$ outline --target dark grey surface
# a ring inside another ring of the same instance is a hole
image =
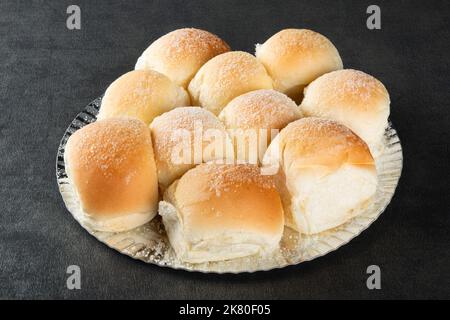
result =
[[[450,5],[448,1],[376,1],[382,10],[382,30],[370,31],[365,28],[367,1],[114,1],[27,1],[1,0],[0,8],[0,298],[140,298],[157,299],[182,298],[450,298],[449,269],[450,265],[449,194],[448,173],[449,169],[450,39]],[[383,81],[391,94],[392,106],[391,118],[398,130],[404,150],[404,171],[394,199],[381,218],[360,236],[341,249],[315,261],[272,272],[224,276],[195,274],[165,269],[135,261],[108,248],[87,234],[66,210],[57,189],[55,178],[55,156],[59,141],[67,125],[88,102],[101,94],[110,82],[133,67],[136,59],[153,39],[171,30],[186,26],[204,28],[220,35],[235,49],[253,52],[254,43],[263,41],[274,32],[286,27],[307,27],[327,35],[337,45],[346,66],[364,70]],[[74,2],[82,9],[82,30],[70,32],[66,27],[66,7]],[[367,291],[365,269],[373,263],[382,268],[382,291]],[[82,289],[77,291],[66,290],[66,267],[72,263],[82,268]]]

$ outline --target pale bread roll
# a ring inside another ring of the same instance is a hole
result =
[[[272,142],[267,151],[263,161],[264,167],[261,171],[266,174],[274,174],[279,169],[276,178],[277,183],[283,202],[287,225],[301,233],[308,234],[318,233],[341,225],[357,215],[368,206],[376,191],[377,185],[377,175],[374,160],[365,142],[345,126],[330,120],[315,118],[304,118],[288,124]]]
[[[247,92],[259,89],[272,89],[272,81],[264,67],[254,56],[248,53],[240,51],[232,51],[214,57],[202,66],[190,83],[188,89],[194,105],[199,105],[218,115],[225,105],[234,98]]]
[[[137,119],[117,118],[111,118],[91,123],[77,131],[68,139],[64,155],[66,170],[70,183],[73,187],[80,203],[82,215],[80,218],[93,228],[101,231],[116,232],[132,229],[149,221],[157,214],[158,191],[156,168],[154,159],[150,131],[144,123]]]
[[[256,45],[256,56],[264,65],[274,81],[274,89],[285,93],[298,103],[301,102],[303,90],[305,86],[318,77],[325,73],[344,68],[338,51],[329,39],[319,33],[305,29],[285,29],[275,34],[263,43]]]
[[[159,210],[171,244],[180,260],[193,263],[225,260],[257,254],[263,254],[270,253],[278,247],[283,231],[284,222],[282,205],[279,195],[276,190],[272,177],[261,175],[258,167],[250,165],[229,165],[201,164],[188,172],[170,186],[164,196],[164,201],[160,202]]]
[[[229,46],[221,39],[212,33],[203,30],[192,28],[183,28],[171,32],[155,40],[142,54],[138,59],[135,68],[137,70],[155,70],[167,76],[178,85],[187,88],[188,84],[200,67],[213,57],[230,50]]]
[[[133,117],[139,119],[148,124],[157,116],[176,107],[190,104],[189,96],[185,90],[174,83],[164,75],[155,71],[149,70],[135,70],[127,73],[118,78],[108,87],[102,100],[101,106],[97,119],[103,119],[117,117]]]
[[[388,119],[390,111],[390,98],[388,92],[383,84],[375,78],[363,72],[350,69],[346,69],[333,72],[323,75],[311,83],[305,90],[305,97],[301,105],[301,109],[306,116],[315,116],[335,120],[345,125],[351,129],[367,143],[374,157],[377,157],[382,154],[384,147],[384,134],[388,124]]]
[[[300,118],[299,108],[294,101],[282,93],[271,89],[262,89],[246,93],[233,99],[226,106],[220,113],[219,118],[225,125],[229,132],[233,140],[237,161],[255,164],[261,161],[267,147],[279,131],[284,128],[287,124]]]
[[[214,160],[221,161],[225,163],[228,161],[232,162],[234,158],[234,152],[231,140],[223,124],[210,112],[204,108],[196,107],[180,107],[163,114],[155,119],[150,126],[152,135],[153,143],[158,174],[158,180],[161,188],[165,189],[176,179],[199,163]]]

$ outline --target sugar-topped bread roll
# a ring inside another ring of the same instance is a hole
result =
[[[67,141],[64,157],[67,175],[80,203],[80,210],[78,218],[82,220],[94,229],[102,231],[115,232],[131,229],[150,221],[157,214],[158,190],[156,168],[153,154],[150,130],[144,123],[137,119],[111,118],[91,123],[75,132]]]
[[[261,160],[268,146],[277,133],[289,123],[300,118],[299,108],[294,101],[282,93],[271,89],[263,89],[249,92],[235,98],[230,102],[226,106],[220,113],[219,118],[225,125],[232,137],[237,159],[240,161],[256,164]]]
[[[264,67],[254,56],[248,53],[239,51],[232,51],[216,56],[203,65],[190,83],[188,89],[194,105],[199,105],[218,115],[225,105],[234,98],[247,92],[259,89],[272,89],[272,81]]]
[[[175,180],[191,168],[200,163],[214,160],[221,161],[224,163],[233,162],[234,154],[232,143],[224,126],[215,115],[203,108],[197,107],[179,107],[161,115],[155,119],[150,126],[155,150],[155,156],[157,167],[159,183],[162,189],[166,188]]]
[[[334,121],[311,117],[298,120],[287,125],[272,142],[267,151],[263,161],[264,167],[261,171],[266,174],[273,174],[279,169],[276,178],[277,183],[283,202],[287,225],[304,234],[315,234],[339,226],[357,215],[368,206],[376,191],[377,179],[375,164],[370,152],[365,142],[345,126]]]
[[[190,105],[190,100],[186,91],[181,87],[172,82],[169,78],[162,74],[151,70],[135,70],[127,73],[118,78],[108,87],[102,100],[101,107],[98,115],[98,119],[102,119],[114,117],[135,117],[149,124],[155,117],[176,107]]]
[[[272,177],[261,175],[258,167],[251,165],[229,165],[201,164],[188,172],[170,186],[164,195],[164,201],[160,201],[159,210],[171,244],[180,260],[193,263],[224,260],[271,252],[278,247],[283,231],[284,222],[282,204],[278,193],[275,187]]]
[[[305,90],[305,97],[300,107],[303,112],[306,116],[313,116],[331,119],[341,122],[351,129],[367,143],[374,157],[378,157],[383,151],[383,139],[385,130],[388,125],[388,119],[390,111],[390,98],[388,92],[383,84],[375,78],[363,72],[350,69],[346,69],[333,72],[323,75],[311,83]]]
[[[177,84],[186,88],[195,74],[202,65],[215,56],[221,54],[230,50],[229,46],[221,39],[212,33],[203,30],[192,28],[183,28],[171,32],[155,40],[142,54],[138,59],[135,68],[137,70],[145,70],[152,69],[164,74]]]
[[[342,69],[343,65],[338,51],[329,39],[319,33],[305,29],[285,29],[275,34],[263,43],[256,45],[256,56],[264,65],[274,81],[274,89],[284,92],[298,103],[302,100],[303,87],[321,75],[331,71]]]

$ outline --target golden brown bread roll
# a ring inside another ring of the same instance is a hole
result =
[[[203,108],[197,107],[180,107],[163,114],[155,118],[151,125],[151,129],[157,167],[159,183],[162,189],[166,188],[175,180],[191,168],[200,163],[215,160],[223,161],[225,163],[228,159],[232,162],[234,158],[234,154],[231,140],[223,124],[209,111]]]
[[[282,235],[284,222],[281,200],[276,190],[272,177],[261,175],[258,167],[251,165],[230,165],[202,164],[190,170],[178,180],[171,185],[164,195],[164,201],[160,202],[159,210],[171,244],[180,260],[195,263],[231,259],[256,254],[268,253],[277,248]]]
[[[143,121],[148,125],[157,116],[176,107],[190,105],[190,100],[188,94],[183,88],[178,86],[163,74],[150,70],[135,70],[127,73],[118,78],[108,87],[102,100],[101,106],[97,119],[103,119],[117,117],[134,117]]]
[[[261,160],[266,150],[268,145],[278,132],[289,123],[300,118],[299,108],[294,101],[282,93],[271,89],[263,89],[249,92],[235,98],[227,104],[225,108],[220,112],[219,118],[225,125],[229,131],[235,147],[236,156],[239,161],[256,164]]]
[[[333,121],[311,117],[298,120],[287,125],[272,142],[267,151],[263,161],[265,167],[261,170],[266,174],[273,174],[279,169],[276,178],[277,183],[283,202],[287,225],[302,233],[312,234],[336,227],[357,215],[368,206],[376,191],[377,183],[376,167],[372,156],[365,142],[345,126]]]
[[[190,81],[201,66],[215,56],[221,54],[230,50],[229,46],[221,39],[212,33],[203,30],[192,28],[183,28],[171,32],[155,40],[142,54],[138,59],[135,68],[137,70],[155,70],[167,76],[178,85],[187,88]]]
[[[305,90],[305,97],[301,105],[301,109],[306,116],[315,116],[335,120],[345,125],[351,129],[367,143],[374,157],[381,155],[384,147],[384,132],[388,125],[388,118],[390,111],[390,100],[388,92],[382,83],[375,78],[363,72],[350,69],[346,69],[333,72],[323,75],[311,83]]]
[[[128,230],[150,221],[157,214],[158,194],[156,168],[153,153],[150,131],[144,123],[137,119],[117,118],[111,118],[92,123],[78,130],[68,140],[64,155],[67,175],[79,199],[82,213],[82,219],[93,228],[97,230],[114,232]]]
[[[298,103],[302,100],[303,88],[313,80],[325,73],[343,68],[342,61],[336,48],[326,37],[316,32],[305,29],[285,29],[275,34],[262,44],[256,46],[256,56],[264,65],[274,81],[274,89],[285,93]]]
[[[272,89],[272,81],[264,67],[254,56],[248,53],[239,51],[232,51],[214,57],[202,66],[190,83],[188,89],[194,105],[199,105],[218,115],[225,105],[234,98],[247,92],[259,89]]]

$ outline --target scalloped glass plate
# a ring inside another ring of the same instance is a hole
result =
[[[185,263],[177,259],[165,233],[163,225],[159,216],[155,217],[151,222],[129,231],[116,233],[101,232],[94,230],[83,221],[77,197],[67,178],[64,161],[64,151],[67,140],[74,132],[87,124],[95,121],[101,102],[101,96],[88,105],[72,122],[65,132],[60,144],[57,155],[56,172],[58,186],[66,207],[76,220],[93,236],[108,246],[130,257],[161,266],[192,271],[218,273],[234,273],[264,271],[297,264],[317,258],[337,249],[357,236],[374,222],[386,208],[393,196],[401,174],[403,158],[401,144],[396,132],[391,123],[385,133],[385,147],[383,155],[376,160],[379,183],[375,197],[370,206],[350,221],[334,229],[318,234],[310,236],[301,235],[286,227],[279,249],[270,256],[253,256],[225,261],[196,264]]]

